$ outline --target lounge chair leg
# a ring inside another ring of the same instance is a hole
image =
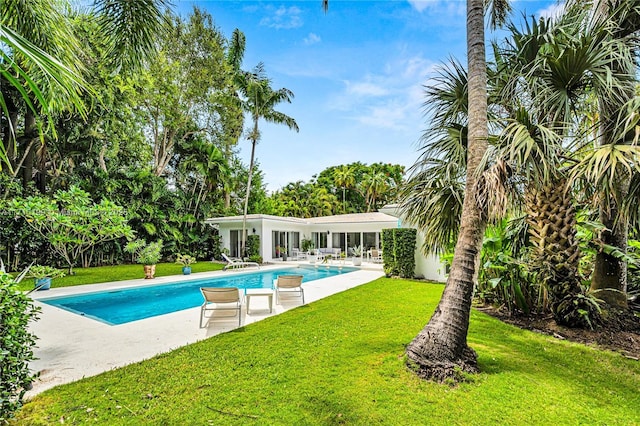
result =
[[[205,309],[201,309],[200,324],[200,328],[204,328],[203,324],[204,310]]]

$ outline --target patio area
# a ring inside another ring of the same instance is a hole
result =
[[[204,328],[199,328],[200,306],[160,316],[113,326],[36,301],[39,298],[70,295],[150,284],[148,280],[141,279],[109,283],[52,289],[48,291],[33,293],[33,297],[41,308],[40,319],[31,325],[31,330],[39,337],[34,352],[36,359],[30,365],[32,371],[39,372],[40,376],[27,396],[34,395],[57,385],[67,383],[150,358],[154,356],[239,327],[237,317],[212,321]],[[374,280],[384,275],[380,265],[364,264],[358,271],[304,283],[306,304]],[[283,299],[281,304],[273,304],[273,312],[269,312],[268,297],[252,297],[250,303],[251,310],[248,315],[245,305],[242,309],[242,326],[247,325],[300,306],[300,301],[295,298]],[[151,284],[160,284],[192,279],[238,274],[244,271],[238,270],[156,278]],[[283,267],[279,261],[277,265],[267,266],[261,269]],[[291,262],[292,267],[302,262]]]

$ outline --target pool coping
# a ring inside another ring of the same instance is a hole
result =
[[[70,287],[54,288],[45,292],[35,292],[30,295],[41,309],[40,319],[30,325],[30,329],[38,338],[34,352],[36,359],[30,363],[30,369],[41,374],[26,397],[32,396],[57,385],[71,382],[143,360],[207,338],[237,328],[237,317],[210,322],[206,328],[199,328],[200,308],[196,307],[172,313],[118,325],[109,325],[39,301],[40,299],[131,287],[136,287],[227,275],[233,275],[258,271],[251,270],[216,271],[156,278],[152,281],[143,279]],[[381,269],[364,269],[304,283],[306,304],[310,303],[328,296],[371,281],[384,275]],[[269,313],[267,298],[258,298],[251,301],[251,314],[247,315],[244,305],[242,310],[243,326],[300,306],[300,300],[282,300],[281,304],[273,304],[273,312]],[[299,264],[283,262],[263,267],[259,270],[276,269]]]

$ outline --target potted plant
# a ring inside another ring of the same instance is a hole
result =
[[[282,256],[283,261],[287,261],[287,247],[285,246],[281,246],[280,248],[280,252]]]
[[[355,247],[352,247],[353,258],[352,256],[353,265],[356,266],[360,266],[362,263],[362,246],[353,246]]]
[[[162,240],[147,244],[144,240],[139,239],[128,243],[125,247],[125,251],[137,255],[137,263],[144,265],[145,279],[153,279],[155,272],[155,266],[161,258],[161,250],[163,246]]]
[[[191,274],[191,265],[195,263],[196,263],[196,258],[187,254],[182,254],[178,253],[176,256],[176,263],[178,264],[182,264],[182,271],[184,275],[188,275]]]
[[[51,280],[54,278],[62,277],[66,274],[62,270],[58,269],[48,266],[34,265],[29,268],[29,271],[26,276],[34,279],[34,286],[36,290],[46,290],[50,289],[51,284]]]

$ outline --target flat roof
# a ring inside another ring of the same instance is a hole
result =
[[[271,215],[255,214],[247,215],[247,221],[265,220],[269,220],[293,223],[302,224],[318,224],[341,223],[370,223],[374,222],[397,223],[397,218],[387,214],[379,212],[371,212],[367,213],[357,213],[308,218],[284,217]],[[229,216],[205,219],[205,222],[210,224],[225,223],[230,223],[241,222],[244,216]]]

